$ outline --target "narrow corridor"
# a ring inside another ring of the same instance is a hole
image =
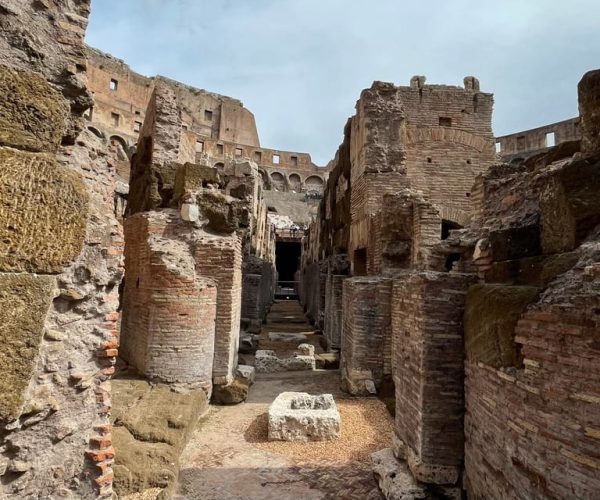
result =
[[[348,396],[339,390],[339,370],[316,370],[257,375],[246,402],[235,406],[212,406],[207,416],[200,421],[182,456],[178,500],[189,499],[279,499],[381,499],[380,493],[373,476],[369,458],[371,453],[390,445],[393,421],[382,402],[374,398],[357,398]],[[309,443],[269,442],[267,438],[267,409],[278,394],[285,391],[304,391],[314,394],[329,393],[333,394],[342,418],[341,437],[338,441]],[[322,352],[319,337],[305,319],[300,303],[293,301],[276,301],[260,334],[259,349],[274,349],[279,356],[292,353],[298,344],[307,342],[316,346],[317,352]]]

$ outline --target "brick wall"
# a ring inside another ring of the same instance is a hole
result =
[[[587,304],[556,305],[531,308],[522,317],[517,326],[517,342],[522,345],[523,365],[519,367],[494,368],[483,363],[467,360],[466,369],[465,461],[467,490],[474,498],[506,499],[511,498],[595,498],[600,490],[600,457],[598,445],[600,437],[600,362],[594,344],[600,327],[593,303],[600,303],[597,295],[588,297]]]
[[[195,240],[194,258],[196,263],[196,269],[199,274],[213,279],[217,284],[217,308],[214,351],[213,376],[214,383],[225,384],[231,382],[237,363],[237,353],[239,345],[239,337],[241,313],[242,278],[242,258],[240,238],[235,234],[228,237],[221,237],[205,235]]]
[[[390,320],[391,280],[386,278],[372,277],[347,278],[343,282],[343,304],[342,309],[343,327],[341,345],[342,388],[353,394],[368,394],[369,391],[364,382],[371,380],[376,388],[380,385],[385,374],[391,374],[391,339]]]
[[[425,483],[457,483],[463,458],[463,361],[464,355],[462,325],[465,297],[471,278],[465,274],[422,272],[406,275],[394,281],[392,302],[393,372],[396,394],[396,409],[395,430],[400,444],[402,457],[406,459],[415,477]]]

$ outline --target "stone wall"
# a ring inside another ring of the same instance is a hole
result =
[[[474,227],[480,237],[473,256],[481,282],[469,290],[465,320],[466,358],[465,477],[467,493],[476,498],[593,498],[599,490],[598,427],[600,416],[597,391],[598,376],[596,336],[598,331],[600,215],[600,153],[589,149],[571,158],[573,151],[560,145],[526,161],[524,165],[498,166],[480,179],[481,207]],[[581,124],[592,123],[598,110],[591,81],[596,71],[585,75],[580,84]]]
[[[569,119],[546,125],[532,129],[517,132],[496,138],[496,143],[499,144],[499,153],[505,162],[518,157],[525,159],[532,154],[537,153],[564,142],[581,140],[582,131],[579,117]],[[549,143],[549,134],[553,135],[554,144]]]
[[[122,273],[122,233],[113,213],[114,169],[103,142],[87,130],[82,133],[83,113],[92,101],[85,85],[86,62],[83,41],[89,13],[89,2],[25,2],[6,0],[0,2],[0,221],[0,340],[0,362],[4,371],[0,389],[0,477],[0,496],[6,498],[55,497],[110,497],[112,490],[112,450],[108,415],[111,408],[110,381],[118,345],[118,287]]]

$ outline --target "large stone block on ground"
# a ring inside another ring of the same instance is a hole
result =
[[[161,488],[166,490],[168,499],[176,483],[179,470],[179,458],[199,418],[209,408],[205,392],[201,390],[173,392],[168,385],[159,384],[153,387],[146,380],[117,379],[112,381],[113,411],[113,445],[116,451],[114,471],[115,475],[115,490],[120,496],[140,492],[150,488]]]
[[[270,406],[268,414],[268,440],[298,441],[302,442],[332,440],[339,438],[340,428],[340,416],[331,394],[312,396],[307,393],[293,392],[285,392],[280,394]]]
[[[0,366],[2,366],[2,377],[0,377],[0,423],[14,420],[19,416],[29,382],[33,374],[35,362],[42,339],[45,317],[52,302],[54,289],[56,285],[55,278],[48,276],[36,276],[28,274],[2,274],[0,276]]]
[[[27,71],[12,69],[0,64],[0,145],[38,152],[53,152],[57,150],[67,126],[68,105],[61,95],[53,89],[42,75]]]
[[[45,154],[27,153],[0,147],[0,270],[5,271],[48,273],[58,273],[76,257],[81,251],[85,236],[88,208],[88,194],[84,183],[79,174],[59,166],[53,157]]]
[[[477,284],[470,287],[467,296],[464,321],[466,358],[471,361],[478,361],[497,368],[517,365],[519,356],[514,339],[515,335],[515,327],[520,316],[528,305],[536,299],[539,293],[539,288],[528,286],[514,286],[498,284]]]

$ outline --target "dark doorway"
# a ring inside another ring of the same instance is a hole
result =
[[[301,246],[300,242],[276,242],[276,266],[279,281],[294,281],[294,275],[298,269],[300,256],[301,256]]]
[[[367,276],[367,248],[361,248],[354,251],[353,274],[355,276]]]
[[[464,227],[454,222],[447,220],[443,219],[442,222],[441,239],[443,240],[448,239],[450,230],[462,229]]]

